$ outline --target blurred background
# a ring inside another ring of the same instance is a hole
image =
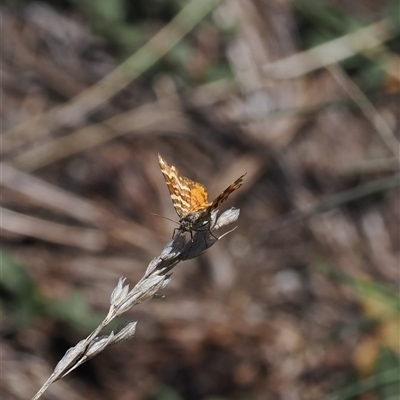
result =
[[[46,1],[5,0],[1,6],[1,286],[1,363],[0,386],[2,399],[30,399],[42,385],[67,350],[89,334],[107,314],[110,295],[121,275],[132,286],[142,277],[147,266],[169,240],[176,225],[151,213],[178,220],[156,158],[158,152],[184,175],[205,184],[212,199],[245,171],[245,183],[220,209],[234,206],[241,209],[238,228],[198,258],[178,264],[162,297],[135,307],[120,320],[138,320],[136,337],[99,355],[50,388],[42,399],[244,400],[399,399],[399,131],[400,49],[398,1],[386,0],[345,1],[211,0],[68,0]]]

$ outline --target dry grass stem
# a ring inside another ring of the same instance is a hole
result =
[[[6,187],[33,199],[44,205],[56,210],[60,211],[69,216],[80,221],[96,225],[104,219],[104,213],[88,201],[61,188],[55,186],[41,179],[29,174],[20,171],[4,163],[0,164],[1,174],[1,180],[0,185]]]
[[[75,219],[78,221],[92,225],[99,229],[98,234],[119,242],[130,244],[152,253],[155,246],[160,246],[161,242],[155,238],[151,232],[139,224],[132,221],[126,221],[114,215],[107,210],[103,209],[87,200],[44,181],[38,178],[20,171],[10,166],[3,163],[0,167],[2,174],[1,186],[6,187],[31,198],[43,205],[58,211]],[[21,225],[18,233],[41,238],[48,241],[60,243],[60,236],[53,237],[47,233],[46,229],[40,229],[35,235],[35,230],[27,229],[32,224],[28,224],[25,228],[25,234],[21,229]],[[9,221],[22,221],[21,218],[27,221],[28,216],[17,215],[19,216],[9,214]],[[61,232],[70,227],[56,225],[55,223],[50,231]],[[34,219],[36,226],[46,226],[53,223],[37,219]],[[64,242],[72,241],[74,243],[73,239],[65,239]],[[5,224],[2,228],[6,228]]]
[[[283,80],[297,78],[318,69],[335,64],[358,53],[367,51],[377,47],[394,36],[397,33],[389,30],[389,21],[385,19],[361,29],[353,33],[348,34],[303,52],[297,53],[280,60],[264,65],[263,69],[265,74],[270,78]]]
[[[400,167],[400,160],[396,157],[390,157],[384,158],[372,159],[364,161],[349,167],[344,172],[344,174],[353,175],[351,174],[369,173],[384,172],[395,171],[399,171]]]
[[[26,141],[26,133],[29,132],[29,139],[33,140],[48,133],[62,126],[73,126],[83,120],[87,114],[103,104],[156,63],[174,47],[191,30],[210,12],[219,4],[220,0],[204,0],[200,2],[191,0],[175,18],[155,35],[141,48],[112,72],[97,83],[75,97],[65,105],[54,108],[48,112],[18,126],[3,134],[4,143],[1,152],[10,151]]]
[[[190,129],[190,123],[181,110],[176,107],[171,107],[170,97],[165,95],[163,99],[142,105],[132,110],[119,114],[100,123],[91,125],[71,132],[59,138],[52,138],[51,142],[38,143],[32,148],[18,148],[18,152],[14,156],[8,157],[7,162],[21,170],[28,172],[33,171],[70,156],[115,139],[120,136],[127,134],[134,135],[140,135],[159,130],[160,126],[167,130],[186,134]],[[188,97],[191,104],[196,107],[205,107],[225,100],[236,91],[236,85],[225,81],[218,81],[211,84],[206,84],[187,93],[184,97]],[[5,134],[0,152],[5,153],[16,150],[17,146],[23,146],[24,142],[19,138],[19,143],[14,142],[13,138]],[[26,141],[30,140],[26,136]]]
[[[172,131],[186,133],[188,129],[188,123],[185,117],[180,113],[167,107],[163,107],[166,103],[156,102],[147,104],[111,118],[104,122],[88,126],[78,130],[74,131],[67,135],[28,149],[20,151],[17,155],[8,159],[8,163],[19,169],[27,172],[36,170],[50,164],[75,154],[112,140],[118,137],[129,133],[142,134],[159,130],[161,126]]]
[[[212,212],[209,229],[199,230],[192,234],[180,232],[165,246],[160,255],[154,258],[149,264],[143,277],[130,291],[125,282],[126,278],[121,277],[118,282],[110,297],[110,307],[107,315],[103,321],[87,338],[82,340],[74,347],[69,349],[57,365],[51,375],[32,399],[37,400],[55,382],[67,375],[82,364],[100,353],[108,347],[129,339],[134,336],[137,322],[129,322],[107,335],[100,335],[101,331],[116,318],[128,311],[134,306],[158,296],[158,292],[168,284],[171,278],[171,271],[179,262],[197,257],[209,248],[227,233],[218,238],[212,233],[237,221],[240,211],[233,207],[217,218],[218,210]]]
[[[270,221],[267,229],[264,230],[265,235],[273,231],[293,224],[302,222],[315,216],[326,212],[362,198],[373,194],[400,188],[400,174],[393,174],[392,176],[362,185],[342,192],[332,196],[325,200],[321,201],[317,204],[300,211],[296,211],[279,218],[274,221]]]
[[[73,227],[49,221],[26,215],[0,207],[0,213],[2,218],[1,229],[15,234],[38,238],[46,241],[63,245],[78,247],[90,251],[99,251],[103,250],[107,243],[107,236],[102,232],[94,229]]]
[[[397,139],[393,131],[387,122],[368,99],[366,95],[362,91],[347,75],[343,69],[338,65],[327,68],[329,71],[339,84],[358,105],[363,113],[373,125],[379,134],[382,140],[389,149],[396,157],[400,157],[400,143]]]

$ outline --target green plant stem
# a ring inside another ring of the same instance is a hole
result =
[[[383,385],[394,383],[399,381],[399,368],[393,368],[382,373],[374,375],[366,379],[360,381],[352,385],[350,385],[328,396],[325,400],[345,400],[379,387]]]

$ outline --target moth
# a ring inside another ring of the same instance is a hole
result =
[[[228,198],[230,194],[238,189],[242,186],[244,174],[237,179],[211,202],[208,201],[208,193],[205,187],[201,184],[181,175],[175,166],[169,166],[159,153],[158,155],[159,163],[163,175],[170,193],[173,205],[178,216],[180,225],[179,230],[182,232],[188,232],[197,231],[208,227],[211,219],[211,212],[215,209]]]

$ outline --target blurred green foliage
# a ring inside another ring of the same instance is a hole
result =
[[[381,349],[378,360],[375,366],[373,377],[376,383],[376,390],[379,400],[391,400],[400,399],[400,357],[390,349],[385,347]]]
[[[386,349],[381,350],[379,361],[376,365],[375,372],[368,378],[357,380],[353,383],[344,386],[330,395],[326,400],[345,400],[356,399],[360,395],[373,391],[379,400],[398,400],[400,397],[400,379],[399,356]]]
[[[68,298],[58,300],[48,299],[41,294],[36,283],[29,274],[26,267],[20,264],[7,253],[3,251],[0,253],[1,261],[0,288],[0,294],[3,328],[7,326],[8,331],[18,331],[34,323],[40,317],[47,317],[64,323],[73,328],[86,333],[92,331],[102,320],[101,316],[89,309],[86,300],[79,291],[73,291]]]
[[[399,297],[396,293],[395,288],[375,281],[356,278],[349,275],[325,262],[316,262],[315,268],[334,279],[351,286],[354,288],[362,300],[374,298],[381,302],[385,305],[387,312],[381,315],[381,318],[395,316],[396,318],[400,318],[400,301]]]
[[[8,325],[14,329],[20,329],[32,323],[34,319],[42,313],[44,306],[43,301],[33,281],[23,266],[18,263],[3,251],[0,253],[1,265],[1,271],[0,278],[2,317],[4,323],[4,318],[8,318]]]
[[[375,281],[352,277],[325,262],[319,262],[314,265],[319,270],[334,279],[351,286],[360,298],[360,302],[364,309],[365,317],[372,319],[374,323],[368,326],[372,335],[376,332],[376,343],[379,348],[372,372],[367,378],[361,378],[358,373],[353,374],[349,373],[345,376],[347,383],[340,389],[330,395],[328,400],[340,400],[353,399],[357,396],[370,391],[373,391],[379,400],[395,400],[400,398],[400,357],[398,352],[398,343],[394,345],[397,349],[388,346],[393,344],[392,338],[387,336],[388,331],[388,327],[393,326],[398,330],[394,333],[399,341],[400,315],[400,299],[394,288]],[[387,335],[381,335],[385,329]],[[365,323],[363,327],[368,327]],[[394,339],[396,343],[396,337]]]
[[[153,400],[183,400],[181,396],[172,388],[168,386],[164,385],[160,385],[156,390],[155,394],[150,398]]]
[[[154,0],[144,0],[136,1],[116,0],[112,1],[106,0],[68,0],[84,13],[90,22],[93,32],[103,37],[115,46],[115,54],[122,59],[132,54],[142,46],[188,4],[190,0],[172,0],[168,1]],[[194,83],[203,83],[222,78],[229,78],[231,74],[225,59],[210,60],[210,64],[205,66],[205,71],[198,77],[190,73],[190,62],[194,59],[197,45],[194,34],[184,38],[181,42],[170,51],[156,67],[151,67],[146,76],[151,79],[161,71],[169,73],[176,81],[178,87],[190,85]],[[195,32],[210,23],[210,18],[207,18],[200,27],[195,28]]]

